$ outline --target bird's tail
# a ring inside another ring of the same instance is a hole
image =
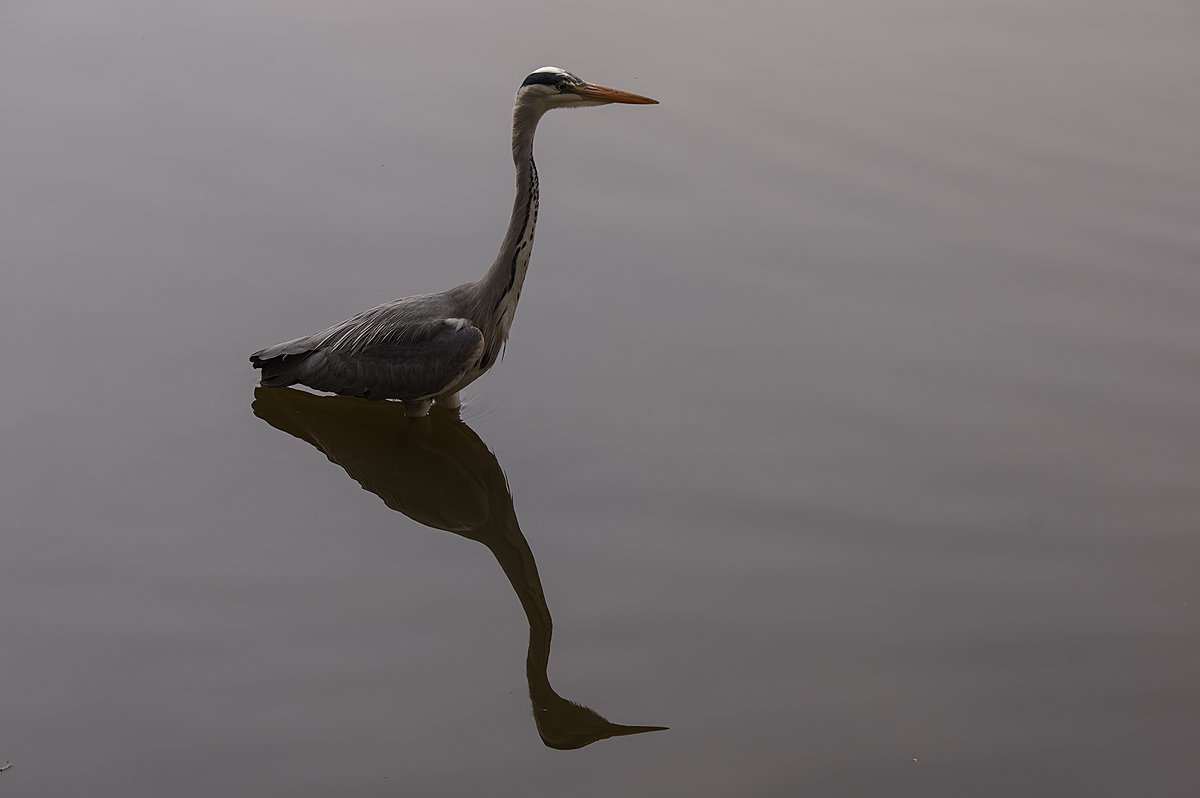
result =
[[[258,351],[250,356],[250,361],[255,368],[261,369],[262,374],[261,381],[262,385],[272,387],[288,386],[298,382],[300,370],[314,353],[313,351],[287,352],[287,345],[279,345]]]
[[[272,387],[281,387],[294,384],[299,381],[301,368],[318,349],[313,336],[305,336],[262,349],[250,355],[249,359],[253,366],[262,370],[261,384]]]

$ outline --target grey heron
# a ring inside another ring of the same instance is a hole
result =
[[[426,416],[432,401],[454,409],[460,405],[459,392],[493,366],[506,341],[528,267],[538,212],[539,187],[532,151],[536,126],[547,110],[618,103],[657,104],[652,98],[589,83],[558,67],[542,67],[527,76],[518,91],[513,109],[512,150],[516,171],[516,194],[507,231],[495,260],[481,279],[438,293],[406,297],[371,308],[317,334],[297,338],[255,352],[249,360],[262,371],[261,384],[272,387],[299,384],[321,391],[373,399],[403,400],[408,416]]]

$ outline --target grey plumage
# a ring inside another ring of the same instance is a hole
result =
[[[372,308],[318,334],[289,341],[255,353],[251,359],[262,371],[263,385],[282,386],[299,383],[320,391],[379,399],[392,398],[414,402],[432,398],[460,380],[484,352],[483,332],[466,321],[474,314],[467,285],[443,293],[409,297]]]
[[[653,104],[656,100],[588,83],[557,67],[546,67],[533,72],[521,86],[514,104],[512,146],[516,175],[516,195],[506,235],[495,261],[481,279],[440,293],[407,297],[369,309],[318,334],[301,337],[255,352],[249,359],[261,371],[264,386],[285,386],[298,383],[317,390],[374,399],[403,400],[410,415],[424,415],[433,399],[456,408],[459,391],[489,370],[506,342],[529,262],[538,212],[539,184],[532,153],[533,137],[542,115],[552,108],[616,103]]]

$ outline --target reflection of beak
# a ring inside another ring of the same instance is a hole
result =
[[[609,730],[612,736],[624,736],[654,731],[669,730],[669,727],[649,726],[634,726],[615,724],[610,724]]]
[[[573,91],[584,98],[602,102],[632,104],[658,104],[658,101],[644,96],[598,85],[586,83],[586,84],[573,86]]]

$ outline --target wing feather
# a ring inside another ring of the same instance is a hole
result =
[[[436,317],[412,318],[419,311],[429,311],[407,300],[376,307],[318,334],[285,342],[255,353],[250,360],[263,371],[263,384],[277,386],[299,383],[315,389],[340,394],[382,399],[420,400],[442,393],[461,378],[478,360],[484,349],[483,332],[466,320],[439,313]]]

